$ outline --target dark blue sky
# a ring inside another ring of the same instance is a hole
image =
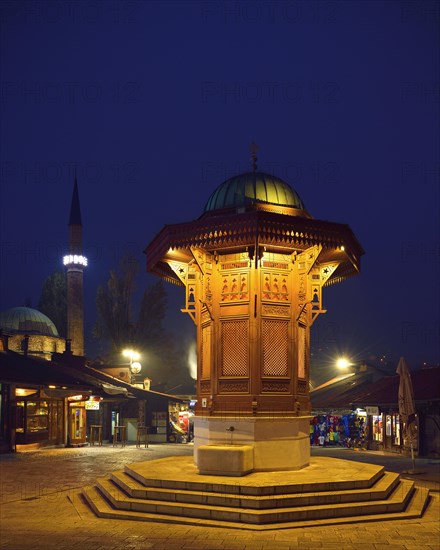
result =
[[[260,147],[258,168],[274,173],[295,187],[313,217],[349,224],[366,251],[360,275],[326,290],[323,301],[329,312],[314,324],[315,351],[321,346],[330,359],[340,350],[356,358],[385,354],[392,359],[404,355],[412,366],[439,361],[439,3],[406,1],[142,2],[125,1],[31,2],[16,0],[1,3],[1,310],[21,304],[27,296],[37,305],[43,279],[59,266],[66,247],[68,214],[76,165],[83,218],[85,250],[90,263],[85,276],[87,330],[94,324],[96,286],[107,281],[108,272],[127,248],[136,253],[144,266],[143,249],[164,224],[193,220],[200,215],[211,192],[230,175],[249,169],[249,144],[254,140]],[[170,322],[179,324],[179,334],[193,334],[193,324],[178,311],[183,304],[183,291],[170,286]],[[155,279],[143,273],[138,284],[150,284]]]

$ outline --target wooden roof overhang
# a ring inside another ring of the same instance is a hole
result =
[[[358,273],[360,268],[360,258],[364,251],[348,225],[314,219],[309,217],[288,215],[258,210],[249,212],[227,213],[215,212],[207,213],[195,221],[165,226],[148,245],[144,251],[147,258],[147,271],[158,275],[167,281],[180,285],[180,281],[169,266],[168,261],[172,259],[184,262],[190,262],[192,258],[191,249],[199,248],[211,253],[238,253],[258,246],[265,247],[266,251],[287,254],[302,251],[316,244],[323,245],[319,260],[323,263],[337,260],[341,263],[325,285],[339,282],[350,276]]]
[[[9,350],[0,353],[0,382],[38,388],[48,387],[54,385],[58,387],[64,387],[76,393],[90,393],[94,386],[89,379],[87,380],[76,377],[74,373],[65,369],[59,367],[52,362],[33,356],[26,356]]]

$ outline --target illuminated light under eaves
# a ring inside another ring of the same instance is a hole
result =
[[[343,247],[342,245],[340,248],[341,251],[344,251],[345,249],[344,245]]]
[[[81,395],[83,394],[77,394],[79,395],[70,396],[68,397],[68,401],[84,401],[89,399],[89,396]]]
[[[138,374],[141,372],[141,368],[142,368],[140,363],[136,361],[132,363],[130,369],[131,367],[131,372],[134,374]]]
[[[48,388],[52,389],[56,389],[56,386],[54,385],[48,385]]]
[[[81,255],[67,255],[63,257],[63,264],[66,265],[81,265],[86,266],[88,265],[88,261],[86,257]]]
[[[33,394],[34,394],[38,391],[36,389],[24,388],[16,388],[15,391],[15,395],[18,396],[25,396]]]
[[[336,363],[336,365],[337,367],[342,369],[346,368],[350,366],[350,362],[345,358],[339,358]]]

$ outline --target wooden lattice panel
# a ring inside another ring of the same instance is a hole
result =
[[[211,372],[210,364],[211,356],[211,338],[212,330],[210,325],[205,325],[207,326],[202,327],[201,350],[201,378],[203,379],[210,378]]]
[[[263,376],[288,376],[288,333],[289,321],[285,320],[268,320],[264,319],[262,324],[263,346]]]
[[[248,342],[249,338],[248,329],[248,320],[229,320],[222,322],[221,329],[222,363],[221,372],[221,376],[231,377],[240,376],[249,376]]]

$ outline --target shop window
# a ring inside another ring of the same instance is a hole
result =
[[[38,401],[34,402],[27,402],[26,419],[26,428],[27,432],[37,432],[41,431],[48,430],[48,405],[46,401]]]
[[[397,446],[401,446],[401,432],[400,419],[399,415],[393,415],[393,444]]]
[[[387,437],[391,437],[392,435],[392,422],[391,415],[386,415],[386,435]]]
[[[16,428],[16,432],[23,433],[24,433],[25,423],[24,418],[25,420],[25,403],[26,402],[22,401],[21,402],[17,402],[16,407],[15,424]]]
[[[373,441],[382,442],[383,440],[383,433],[382,416],[380,415],[378,416],[374,416],[372,417],[373,435]]]

